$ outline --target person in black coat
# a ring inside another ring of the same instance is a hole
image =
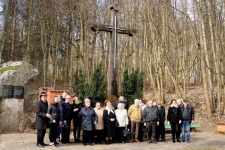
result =
[[[124,105],[124,109],[128,110],[128,103],[126,99],[125,99],[123,94],[120,94],[118,100],[114,105],[114,109],[115,111],[118,107],[118,104],[121,103],[125,104]]]
[[[180,109],[177,104],[175,99],[172,99],[171,102],[171,104],[168,110],[167,118],[168,122],[169,125],[170,123],[172,131],[172,135],[173,143],[175,143],[175,134],[176,136],[177,142],[181,142],[179,138],[180,134],[179,136],[180,133],[179,132],[178,126],[181,122],[181,113]]]
[[[49,105],[47,113],[51,115],[49,118],[50,119],[49,122],[49,129],[50,127],[49,134],[50,146],[55,147],[57,147],[56,139],[57,137],[58,126],[61,122],[59,121],[61,120],[60,115],[60,109],[58,104],[59,100],[57,96],[55,97],[54,98],[52,104]]]
[[[163,142],[164,141],[165,143],[165,127],[164,123],[165,119],[165,108],[162,106],[160,101],[157,101],[157,105],[159,113],[159,124],[156,128],[156,141],[158,141],[160,136],[161,136]]]
[[[83,104],[82,101],[79,101],[77,96],[76,96],[72,99],[74,100],[73,109],[73,125],[74,127],[73,132],[74,138],[74,142],[80,142],[80,138],[81,124],[81,118],[78,117],[79,111],[80,113],[82,106],[83,108]]]
[[[71,143],[69,140],[70,135],[71,123],[73,111],[73,107],[70,103],[71,97],[70,95],[67,95],[64,103],[63,99],[61,102],[63,110],[64,126],[62,129],[62,137],[61,142],[62,144]]]
[[[89,99],[85,99],[84,101],[85,105],[86,106],[82,108],[78,115],[81,119],[81,127],[83,131],[83,138],[82,136],[83,141],[83,145],[86,146],[88,142],[92,147],[93,143],[92,144],[93,136],[93,130],[95,129],[95,125],[98,121],[98,118],[94,110],[91,106],[90,101]]]
[[[104,129],[106,140],[106,144],[112,144],[113,142],[112,143],[112,138],[115,137],[115,124],[116,118],[115,113],[111,104],[110,100],[105,100],[104,104],[105,106],[105,110],[103,112],[104,125]]]
[[[46,130],[48,127],[48,121],[50,120],[47,118],[51,116],[48,114],[47,113],[48,105],[47,100],[47,96],[46,92],[42,92],[40,96],[40,100],[36,103],[36,112],[35,127],[37,130],[37,146],[39,147],[43,147],[48,145],[44,143],[44,138],[46,131]]]

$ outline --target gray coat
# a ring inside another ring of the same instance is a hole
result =
[[[36,104],[36,113],[35,128],[38,129],[44,129],[48,128],[49,119],[50,118],[46,117],[46,115],[48,108],[48,103],[46,102],[41,101],[43,100],[39,100]]]
[[[155,123],[159,121],[159,113],[158,108],[153,106],[154,107],[145,107],[143,113],[143,122],[146,123],[148,122]]]
[[[81,124],[82,130],[90,131],[94,130],[95,127],[94,122],[98,122],[98,118],[93,108],[90,107],[90,108],[83,107],[79,113],[78,116],[79,117],[81,118]]]

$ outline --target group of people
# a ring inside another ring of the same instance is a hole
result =
[[[93,146],[93,143],[101,143],[103,139],[106,144],[111,144],[114,142],[123,143],[127,142],[131,143],[135,142],[139,143],[143,141],[144,133],[147,132],[147,143],[156,143],[160,139],[165,142],[165,127],[164,123],[166,118],[165,108],[162,106],[160,101],[154,101],[150,100],[145,103],[143,103],[141,99],[135,99],[133,104],[128,108],[128,104],[122,93],[119,97],[118,101],[112,106],[110,100],[105,100],[102,108],[100,101],[96,103],[94,109],[91,105],[91,101],[85,98],[84,102],[79,101],[78,97],[72,96],[66,92],[62,93],[61,97],[54,97],[53,101],[48,105],[46,92],[42,92],[36,106],[36,121],[35,126],[37,130],[37,147],[43,147],[48,145],[44,143],[44,138],[47,128],[49,128],[49,134],[50,146],[57,147],[60,141],[62,144],[71,143],[70,139],[71,121],[73,124],[73,128],[74,142],[81,142],[80,137],[82,129],[82,141],[84,146],[89,145]],[[171,124],[172,134],[172,142],[190,142],[190,125],[194,120],[194,109],[189,105],[187,100],[178,99],[178,100],[173,99],[168,110],[167,117],[168,124]],[[130,127],[130,134],[129,138],[122,133]],[[182,136],[180,141],[180,135],[182,131]],[[61,141],[60,139],[61,134]]]

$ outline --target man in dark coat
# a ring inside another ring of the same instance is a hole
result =
[[[187,100],[185,98],[183,101],[183,106],[180,107],[181,111],[182,123],[182,142],[185,142],[185,138],[189,144],[190,141],[190,129],[191,123],[193,123],[195,118],[194,117],[194,111],[193,107],[189,105]]]
[[[156,141],[158,141],[160,136],[161,136],[163,142],[164,141],[165,143],[165,124],[164,126],[165,118],[165,108],[162,106],[160,101],[157,101],[157,105],[159,113],[159,124],[156,128]]]
[[[83,145],[86,146],[88,142],[92,147],[92,145],[93,131],[95,127],[95,125],[98,121],[98,118],[94,110],[91,106],[90,104],[90,100],[89,99],[85,99],[84,101],[85,105],[86,106],[82,108],[78,115],[78,118],[79,116],[82,120],[81,123],[81,127],[83,131],[83,136],[82,141],[83,139]]]
[[[48,121],[50,120],[47,118],[51,116],[48,113],[47,115],[48,105],[47,100],[47,96],[46,92],[42,92],[40,96],[40,100],[36,103],[36,114],[35,127],[37,130],[37,146],[39,147],[43,147],[48,145],[44,143],[44,138],[46,131],[46,130],[48,127]]]
[[[73,111],[73,107],[70,103],[71,97],[70,95],[66,95],[66,97],[65,101],[61,101],[62,106],[63,110],[64,128],[63,126],[62,131],[62,138],[61,142],[62,144],[71,143],[69,140],[70,134],[71,123]]]
[[[120,94],[118,100],[114,105],[114,110],[116,110],[119,103],[123,103],[124,105],[124,109],[128,110],[128,104],[126,100],[127,99],[125,99],[123,94]]]

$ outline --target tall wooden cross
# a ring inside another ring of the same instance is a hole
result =
[[[109,56],[108,73],[108,96],[117,96],[118,94],[118,72],[117,55],[118,51],[117,50],[117,39],[118,33],[123,34],[128,34],[129,36],[133,36],[137,31],[136,29],[132,29],[122,28],[117,26],[118,21],[117,20],[118,10],[118,6],[119,6],[117,2],[113,2],[110,6],[111,14],[111,25],[95,24],[92,25],[91,29],[96,32],[97,31],[103,31],[110,32],[110,37],[111,41],[110,42],[111,44],[109,52]]]

